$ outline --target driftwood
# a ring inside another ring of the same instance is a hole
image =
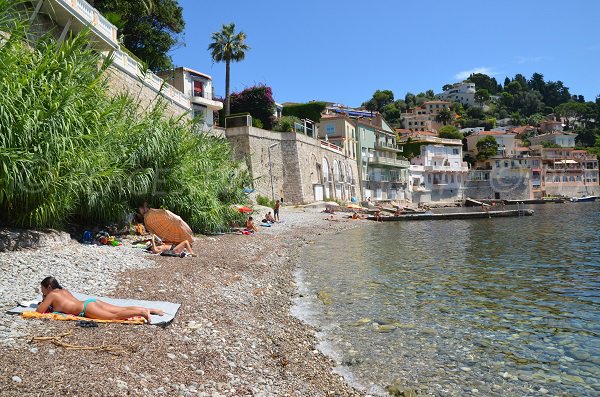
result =
[[[105,351],[112,354],[124,354],[129,352],[125,348],[121,346],[111,345],[91,346],[77,345],[66,343],[61,339],[72,335],[73,331],[68,332],[60,335],[54,336],[36,336],[31,339],[30,343],[35,342],[50,342],[55,345],[62,347],[69,350],[88,350]]]

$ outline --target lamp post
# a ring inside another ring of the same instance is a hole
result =
[[[269,169],[272,194],[272,198],[273,202],[275,200],[274,193],[274,188],[272,170],[272,166],[271,159],[270,150],[279,144],[280,143],[272,143],[268,148]]]

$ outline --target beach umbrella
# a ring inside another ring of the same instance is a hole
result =
[[[161,209],[149,209],[147,213],[144,216],[144,223],[147,230],[156,235],[165,242],[174,243],[178,244],[179,243],[186,240],[191,244],[193,241],[192,230],[181,217],[167,210]]]

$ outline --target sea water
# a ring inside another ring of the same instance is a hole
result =
[[[339,363],[337,371],[368,392],[380,394],[390,385],[436,396],[600,396],[600,203],[567,203],[530,206],[537,212],[531,217],[466,220],[365,223],[354,229],[316,241],[303,250],[296,276],[301,289],[294,311],[297,315],[318,328],[322,349]]]

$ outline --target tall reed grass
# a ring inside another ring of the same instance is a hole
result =
[[[121,220],[145,199],[151,206],[167,208],[181,215],[195,231],[220,231],[239,216],[230,204],[246,202],[242,187],[248,184],[249,176],[233,158],[227,140],[195,132],[193,123],[182,118],[166,117],[166,103],[158,96],[150,108],[142,109],[139,100],[132,94],[113,95],[109,93],[105,72],[110,63],[88,45],[88,35],[82,34],[67,39],[60,45],[49,35],[33,40],[28,32],[27,15],[20,12],[21,5],[13,0],[0,0],[0,32],[4,32],[0,44],[0,223],[19,227],[61,227],[69,223],[99,224]]]

